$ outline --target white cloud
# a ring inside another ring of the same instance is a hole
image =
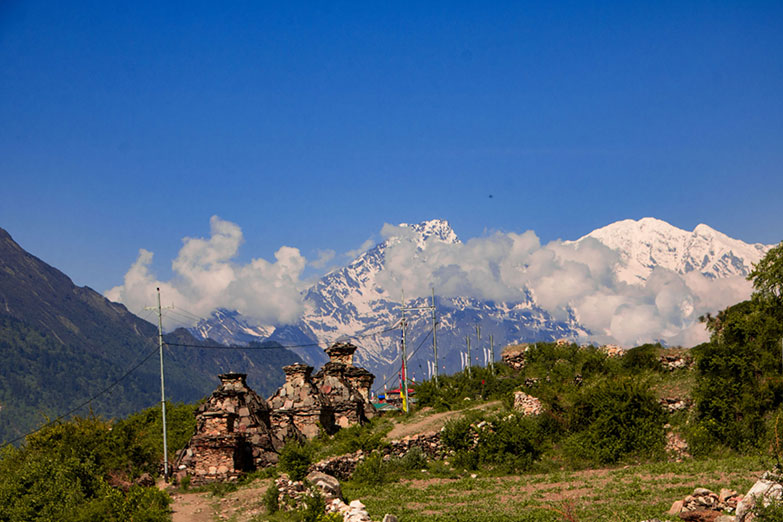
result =
[[[471,297],[501,302],[526,302],[531,295],[537,304],[562,321],[574,315],[580,324],[592,332],[594,340],[630,346],[657,340],[690,346],[706,340],[708,335],[697,317],[707,312],[714,312],[747,298],[751,292],[751,284],[742,277],[711,279],[697,272],[682,275],[662,268],[654,269],[644,284],[629,284],[616,278],[619,254],[593,239],[572,243],[556,241],[543,245],[532,230],[520,234],[499,232],[462,243],[445,243],[432,236],[421,244],[413,228],[385,224],[380,233],[389,240],[384,269],[377,275],[377,283],[393,296],[403,289],[407,297],[427,297],[434,285],[438,294],[445,297]],[[155,302],[155,287],[160,287],[166,304],[170,303],[203,317],[219,307],[239,310],[244,315],[262,324],[282,324],[296,322],[304,311],[301,293],[307,283],[300,278],[308,262],[296,248],[283,246],[274,254],[274,260],[256,259],[243,265],[234,261],[244,238],[239,226],[214,216],[210,219],[211,232],[209,238],[185,238],[177,258],[172,262],[173,276],[170,281],[160,281],[150,270],[153,253],[143,249],[125,276],[123,284],[105,292],[108,298],[122,302],[136,312]],[[335,256],[334,250],[324,250],[308,265],[317,269],[324,268]],[[371,238],[356,250],[345,254],[352,258],[375,245]]]
[[[153,254],[141,248],[138,258],[125,275],[123,284],[106,292],[107,298],[124,303],[131,310],[136,312],[155,302],[155,288],[160,287],[164,301],[202,317],[208,316],[214,309],[221,307],[238,310],[249,318],[264,324],[282,324],[296,322],[303,310],[300,276],[307,262],[296,248],[283,246],[274,254],[275,261],[271,262],[258,258],[245,265],[233,262],[243,241],[242,231],[238,225],[214,216],[210,219],[210,238],[184,238],[182,247],[171,265],[174,275],[170,281],[160,282],[149,269]],[[166,327],[174,326],[172,318]]]
[[[498,301],[526,301],[528,290],[538,305],[560,320],[565,320],[573,313],[582,325],[594,333],[593,339],[630,346],[657,340],[692,345],[707,340],[707,335],[697,316],[715,311],[747,298],[751,291],[750,284],[739,276],[713,280],[695,272],[682,275],[662,268],[654,269],[644,285],[631,285],[617,279],[615,269],[620,260],[618,253],[592,238],[578,243],[551,242],[543,247],[533,231],[522,234],[500,233],[455,244],[439,242],[431,238],[421,250],[409,228],[384,225],[381,234],[387,238],[394,238],[387,249],[385,269],[378,278],[381,285],[393,293],[403,288],[408,297],[425,297],[435,287],[438,294],[448,298],[461,296]]]

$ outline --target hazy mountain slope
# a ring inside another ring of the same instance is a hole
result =
[[[0,354],[4,363],[0,366],[0,440],[13,438],[39,423],[46,417],[52,418],[90,397],[121,377],[131,366],[149,353],[154,355],[109,393],[95,400],[90,406],[95,413],[108,416],[120,416],[153,405],[161,399],[157,352],[157,327],[131,314],[123,305],[109,301],[90,288],[76,287],[66,275],[26,252],[4,230],[0,229]],[[216,373],[228,370],[247,371],[251,384],[267,395],[284,380],[280,365],[300,360],[294,353],[279,349],[245,353],[174,347],[166,348],[166,371],[167,397],[172,400],[194,401],[209,393],[217,384]],[[183,330],[173,334],[180,344],[194,344],[195,338]]]

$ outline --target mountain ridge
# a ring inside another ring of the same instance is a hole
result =
[[[307,338],[326,344],[347,336],[365,336],[356,341],[360,348],[357,354],[357,361],[380,374],[393,372],[399,358],[399,332],[369,335],[392,326],[398,321],[401,296],[391,295],[379,280],[385,268],[387,251],[409,240],[415,247],[415,255],[426,253],[428,247],[440,245],[458,248],[465,246],[446,220],[436,219],[416,224],[384,225],[384,240],[360,254],[345,266],[330,271],[303,292],[306,312],[294,328]],[[624,220],[600,228],[574,241],[560,242],[567,247],[593,240],[617,253],[619,261],[613,269],[618,281],[637,286],[645,285],[654,269],[666,269],[681,275],[696,272],[714,280],[736,276],[746,276],[753,262],[757,262],[770,247],[766,245],[751,245],[731,238],[702,223],[689,233],[655,218]],[[485,346],[488,335],[493,335],[495,350],[503,343],[553,340],[563,337],[583,340],[593,333],[580,324],[576,314],[567,307],[556,317],[540,306],[532,290],[521,288],[517,298],[504,302],[472,297],[438,297],[436,305],[442,331],[438,335],[442,357],[442,371],[453,371],[460,368],[459,350],[465,350],[465,336],[475,335],[474,326],[482,327]],[[411,345],[420,344],[431,329],[429,316],[409,316],[409,336]],[[424,297],[410,300],[408,304],[415,307],[431,305]],[[423,365],[420,374],[429,372],[429,367]],[[685,310],[689,306],[686,299],[680,306]]]
[[[88,287],[77,287],[67,275],[27,252],[8,233],[0,227],[0,354],[5,362],[0,368],[0,441],[14,438],[40,423],[43,418],[54,418],[114,383],[118,383],[111,391],[96,398],[89,406],[94,413],[106,416],[123,416],[158,403],[160,399],[160,378],[157,358],[152,356],[126,377],[125,372],[145,356],[156,351],[158,331],[156,326],[130,313],[124,305],[110,301]],[[231,370],[243,370],[249,374],[248,378],[261,393],[270,394],[284,379],[281,365],[301,361],[298,356],[282,348],[264,350],[264,354],[166,346],[166,387],[168,400],[193,402],[209,393],[217,383],[216,374]],[[179,345],[217,344],[196,340],[187,329],[166,334],[165,340],[177,339]]]

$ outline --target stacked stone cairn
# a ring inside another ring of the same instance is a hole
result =
[[[301,440],[314,438],[322,427],[328,433],[335,432],[334,412],[330,403],[318,389],[311,379],[313,367],[304,364],[296,363],[283,368],[286,376],[286,380],[282,387],[269,399],[268,403],[272,428],[277,437],[286,442],[290,440]]]
[[[326,350],[330,360],[316,374],[313,379],[320,392],[326,397],[332,406],[336,425],[343,429],[356,424],[362,424],[368,421],[370,417],[374,415],[374,409],[369,399],[369,390],[375,377],[365,370],[353,366],[352,362],[354,353],[358,347],[350,343],[336,343]]]
[[[179,452],[175,465],[175,479],[180,480],[187,475],[191,477],[191,483],[196,485],[208,482],[234,480],[242,473],[275,464],[278,459],[278,452],[282,447],[282,441],[270,430],[270,419],[266,401],[246,385],[246,374],[238,373],[219,374],[221,384],[198,410],[196,431],[184,449]]]

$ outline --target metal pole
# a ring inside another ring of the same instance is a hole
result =
[[[438,386],[438,357],[437,348],[436,325],[437,327],[436,316],[435,302],[434,287],[432,290],[432,308],[433,330],[433,340],[434,362],[435,363],[434,370],[434,379],[436,387]]]
[[[406,370],[407,362],[406,343],[406,331],[405,306],[404,289],[402,292],[402,318],[401,322],[402,330],[402,368],[403,376],[402,382],[404,398],[404,412],[408,414],[409,408],[409,399]]]
[[[471,356],[470,341],[470,337],[466,335],[467,351],[467,359],[466,363],[467,363],[466,367],[468,376],[472,375],[471,374]]]
[[[494,351],[494,345],[493,334],[490,334],[490,348],[491,362],[491,366],[493,374],[494,374],[495,370],[495,366],[494,359],[495,356]]]
[[[480,326],[478,325],[476,325],[477,341],[477,347],[480,347],[481,343]]]
[[[157,287],[158,314],[159,324],[159,344],[160,366],[161,394],[162,417],[163,433],[163,446],[164,468],[164,478],[167,483],[169,480],[168,456],[167,449],[167,433],[166,414],[165,391],[164,377],[163,354],[162,320],[162,313],[160,293],[160,289]]]

